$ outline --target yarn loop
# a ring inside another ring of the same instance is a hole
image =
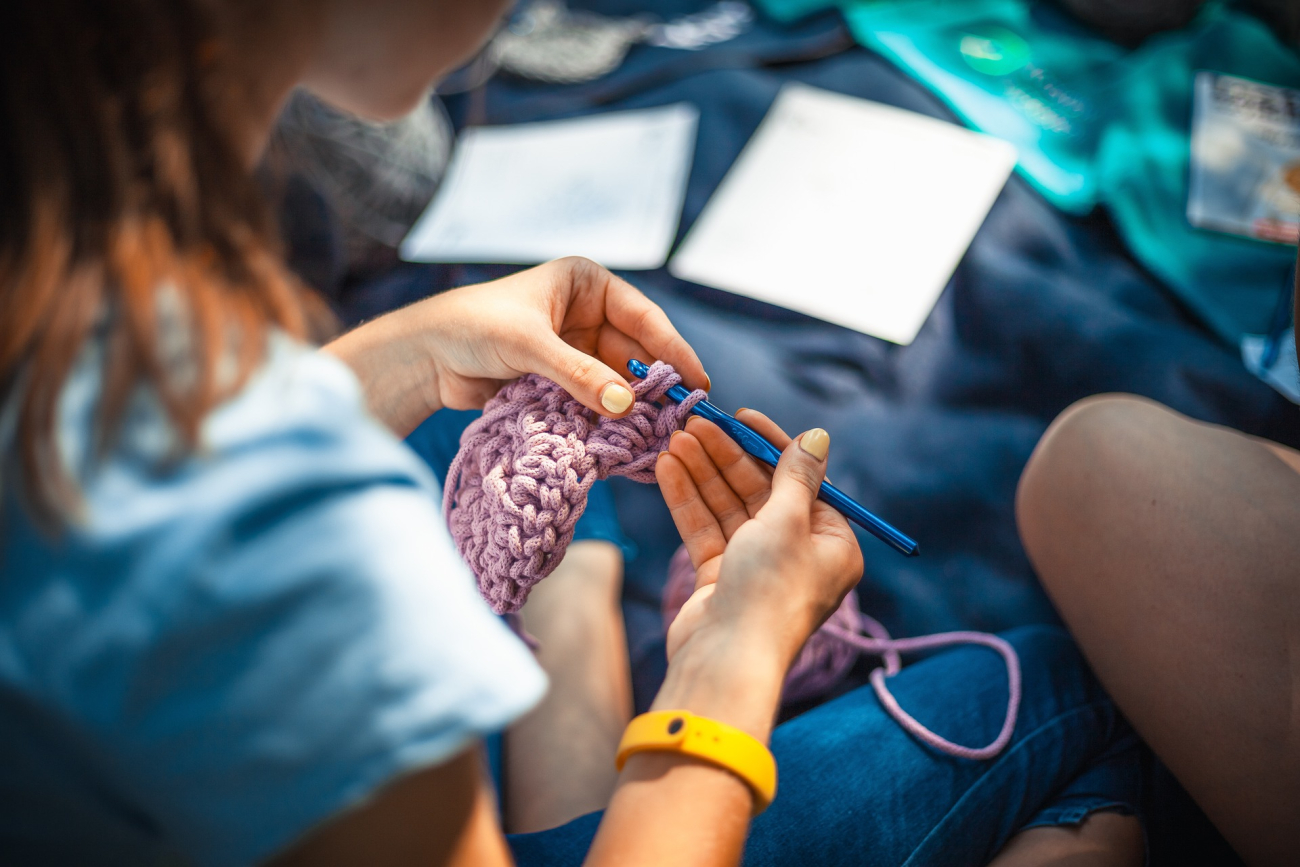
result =
[[[787,674],[782,696],[784,702],[800,701],[823,695],[844,678],[863,652],[881,657],[885,664],[872,670],[869,680],[883,708],[905,731],[936,749],[961,758],[984,760],[998,755],[1008,744],[1014,730],[1021,699],[1021,674],[1018,655],[1013,647],[997,635],[971,631],[959,631],[905,639],[892,639],[883,625],[860,611],[855,591],[851,591],[824,625],[810,636]],[[988,647],[1003,657],[1008,677],[1008,703],[1003,725],[995,739],[985,747],[973,748],[951,742],[931,731],[902,709],[884,681],[901,670],[901,654],[961,644],[975,644]],[[671,560],[662,602],[664,625],[667,629],[695,588],[696,574],[685,547],[678,548]]]

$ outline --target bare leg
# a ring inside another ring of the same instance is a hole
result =
[[[1093,814],[1077,827],[1036,827],[1020,832],[1010,839],[988,867],[1141,867],[1144,861],[1144,844],[1141,825],[1135,817],[1111,812]]]
[[[630,674],[620,601],[623,564],[621,551],[609,542],[588,541],[572,544],[558,569],[535,587],[521,612],[525,628],[540,641],[539,660],[551,680],[550,689],[540,705],[508,730],[505,743],[506,794],[505,825],[509,832],[530,832],[554,827],[607,805],[617,776],[614,763],[617,746],[632,712]]]
[[[1043,438],[1022,477],[1016,507],[1022,538],[1040,577],[1099,677],[1124,712],[1242,856],[1253,865],[1295,864],[1300,857],[1300,478],[1300,454],[1223,428],[1197,423],[1149,401],[1124,396],[1084,400],[1062,414]]]

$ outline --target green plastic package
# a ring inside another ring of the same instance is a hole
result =
[[[1195,74],[1204,69],[1285,87],[1300,87],[1300,59],[1255,18],[1219,5],[1206,9],[1188,30],[1153,37],[1132,55],[1098,154],[1101,198],[1135,257],[1172,288],[1190,308],[1224,339],[1236,347],[1245,334],[1265,333],[1296,256],[1296,247],[1195,228],[1186,217],[1191,154],[1190,135]]]

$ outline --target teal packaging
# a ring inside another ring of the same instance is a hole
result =
[[[839,6],[838,0],[757,0],[757,5],[766,15],[782,23],[789,23],[810,14]]]
[[[1296,247],[1195,228],[1186,217],[1191,153],[1190,134],[1195,73],[1204,69],[1286,87],[1300,87],[1300,60],[1258,19],[1221,6],[1211,6],[1186,30],[1153,37],[1128,59],[1129,68],[1098,152],[1101,197],[1133,254],[1176,293],[1218,335],[1236,347],[1245,334],[1265,333],[1296,256]]]
[[[1052,204],[1071,214],[1087,214],[1098,202],[1107,207],[1131,252],[1219,336],[1236,348],[1245,334],[1264,333],[1296,255],[1296,247],[1195,228],[1187,219],[1194,79],[1200,70],[1223,73],[1282,87],[1300,88],[1300,59],[1260,21],[1220,0],[1208,4],[1189,28],[1152,37],[1131,51],[1093,33],[1044,0],[821,0],[758,0],[761,9],[783,21],[838,4],[858,41],[887,58],[929,88],[969,126],[1012,142],[1018,148],[1018,172]]]
[[[1090,33],[1051,6],[1011,0],[905,0],[901,2],[854,2],[842,7],[856,38],[926,84],[968,125],[1011,142],[1019,149],[1018,171],[1054,205],[1073,214],[1087,213],[1097,202],[1096,153],[1116,79],[1121,75],[1125,49]]]

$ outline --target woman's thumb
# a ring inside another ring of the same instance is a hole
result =
[[[775,504],[780,509],[808,515],[825,476],[827,455],[829,450],[830,436],[824,429],[815,428],[804,433],[793,441],[785,450],[774,472],[772,483],[772,491],[768,504]]]
[[[603,415],[613,417],[622,416],[633,404],[634,396],[625,379],[598,359],[572,347],[556,335],[551,335],[539,359],[541,370],[537,371],[560,385],[575,398],[589,408]]]

